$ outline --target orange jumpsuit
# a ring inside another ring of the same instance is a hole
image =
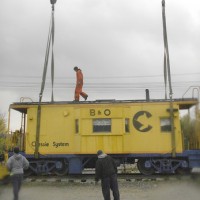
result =
[[[83,75],[81,70],[79,68],[76,72],[76,81],[75,96],[75,101],[79,101],[80,94],[85,100],[86,100],[88,96],[87,94],[82,91],[83,83]]]

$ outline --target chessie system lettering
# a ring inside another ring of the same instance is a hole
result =
[[[39,145],[41,147],[48,147],[52,146],[56,148],[63,147],[68,147],[69,145],[69,143],[59,142],[55,142],[55,141],[51,143],[44,141],[46,142],[40,142]],[[36,146],[36,141],[34,141],[30,144],[34,147]]]

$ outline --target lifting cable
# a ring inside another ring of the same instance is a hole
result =
[[[39,95],[39,100],[37,114],[36,134],[35,149],[35,153],[34,151],[35,158],[39,158],[39,147],[40,133],[40,129],[41,111],[41,105],[44,88],[45,87],[47,68],[48,65],[50,46],[52,51],[51,54],[51,77],[52,87],[51,102],[55,101],[54,100],[53,90],[54,80],[54,54],[53,50],[54,42],[54,34],[55,30],[54,26],[54,4],[55,4],[57,0],[50,0],[50,2],[52,5],[52,10],[48,36],[46,52],[44,66],[42,79],[41,88]]]
[[[176,150],[175,139],[175,135],[174,120],[173,103],[172,94],[173,96],[171,81],[170,63],[169,56],[168,44],[167,35],[166,21],[165,12],[165,0],[162,0],[162,11],[163,25],[163,29],[164,47],[164,72],[165,90],[165,99],[167,99],[167,78],[169,83],[169,88],[170,106],[170,115],[171,131],[172,135],[171,139],[172,145],[172,156],[175,157]]]

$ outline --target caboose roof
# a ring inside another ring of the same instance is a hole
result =
[[[100,100],[88,101],[81,101],[77,102],[73,101],[63,101],[45,102],[41,102],[40,104],[41,106],[44,105],[54,106],[59,105],[75,105],[73,106],[80,105],[100,104],[140,104],[163,103],[170,103],[170,99],[151,99],[147,101],[148,100],[124,100],[106,99],[98,99]],[[189,109],[193,106],[197,105],[198,104],[198,100],[194,98],[182,98],[178,99],[173,99],[172,101],[178,105],[179,105],[179,109]],[[22,113],[27,113],[27,108],[34,106],[38,106],[39,104],[39,102],[15,102],[10,105],[10,109],[13,109],[18,111]]]

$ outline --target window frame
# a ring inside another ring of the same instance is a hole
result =
[[[92,119],[92,130],[94,134],[103,133],[104,133],[108,134],[112,132],[112,119],[110,118],[94,118],[96,119]]]
[[[161,132],[165,132],[170,133],[171,131],[171,121],[170,117],[161,117],[160,120],[160,130]]]

